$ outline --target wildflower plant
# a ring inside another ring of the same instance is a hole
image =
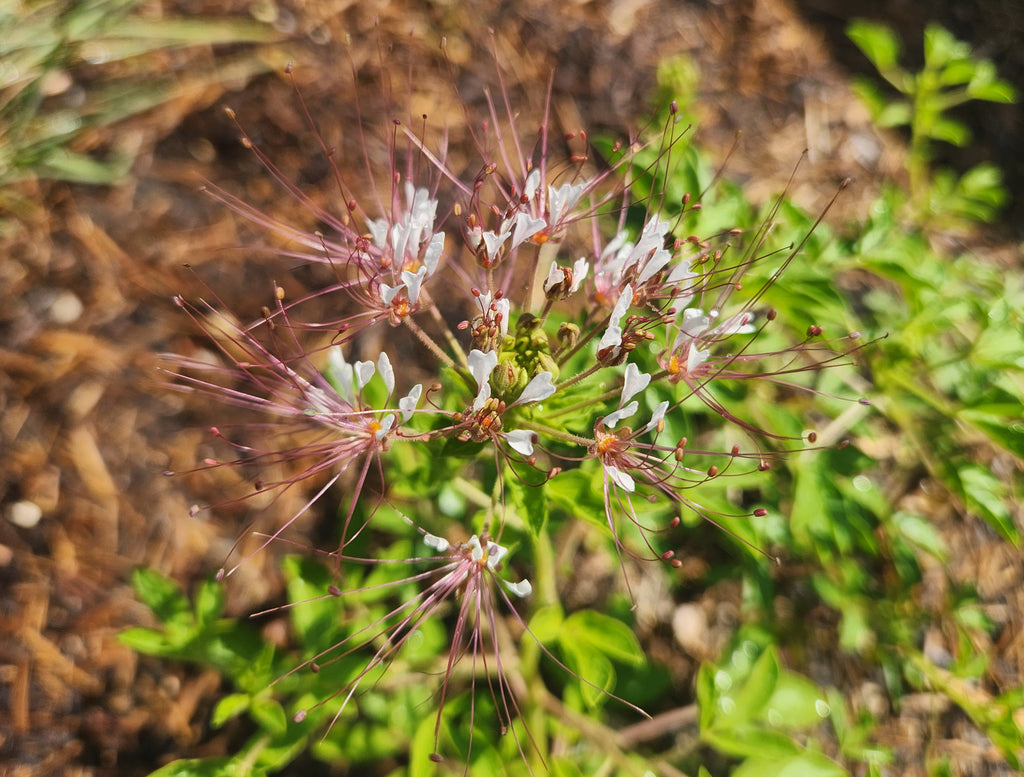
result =
[[[318,553],[331,575],[319,587],[304,585],[288,606],[296,631],[308,611],[323,619],[319,642],[275,683],[285,693],[301,675],[318,674],[323,693],[296,693],[289,726],[318,726],[327,742],[372,713],[372,697],[395,676],[425,690],[414,704],[419,718],[397,736],[410,753],[410,773],[423,773],[422,761],[450,761],[476,773],[547,773],[581,736],[563,723],[590,716],[640,714],[643,693],[627,699],[616,681],[646,672],[643,650],[627,625],[639,598],[630,580],[641,563],[677,568],[679,539],[694,516],[722,526],[737,540],[736,527],[764,519],[768,509],[742,496],[729,508],[701,496],[719,482],[763,477],[778,457],[814,446],[816,436],[762,428],[730,387],[758,381],[815,392],[814,374],[855,349],[847,338],[829,342],[814,325],[802,341],[782,346],[766,334],[776,316],[761,299],[801,248],[766,249],[770,221],[755,234],[688,235],[689,216],[701,209],[695,197],[669,203],[656,189],[637,197],[635,180],[656,180],[653,169],[669,160],[682,133],[673,121],[654,141],[631,137],[598,158],[582,129],[557,136],[551,123],[550,86],[538,134],[529,138],[508,94],[487,95],[485,116],[466,121],[480,161],[456,167],[444,141],[397,119],[384,126],[389,166],[348,165],[320,140],[338,185],[338,208],[329,210],[303,193],[239,130],[272,177],[316,218],[318,230],[281,222],[212,185],[209,195],[267,232],[282,273],[302,263],[321,267],[330,281],[293,300],[275,283],[261,319],[246,323],[233,318],[219,302],[177,301],[220,348],[218,360],[173,358],[177,385],[248,409],[263,417],[256,426],[210,430],[228,453],[202,468],[242,467],[271,505],[261,510],[257,552],[276,544]],[[566,611],[562,596],[575,565],[572,549],[584,545],[615,558],[622,591],[605,610]],[[293,528],[333,487],[343,495],[332,546],[311,549]],[[630,772],[643,770],[589,728],[591,748]],[[250,556],[241,539],[217,577],[225,583]],[[276,496],[299,488],[299,509],[275,516]],[[478,735],[486,730],[510,735],[496,746]],[[417,657],[414,643],[436,641],[434,651]],[[772,551],[743,541],[736,546],[772,558]],[[636,173],[639,150],[655,162]],[[360,168],[373,172],[370,181],[352,181]]]

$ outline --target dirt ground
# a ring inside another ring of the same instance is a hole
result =
[[[331,197],[331,183],[281,66],[296,62],[296,78],[325,135],[352,139],[356,87],[366,115],[385,100],[377,65],[396,66],[392,101],[430,102],[433,122],[459,124],[459,110],[435,83],[450,76],[435,63],[442,34],[464,98],[472,104],[495,78],[494,51],[512,93],[538,106],[553,68],[555,116],[563,127],[623,130],[646,112],[658,61],[685,52],[701,65],[700,140],[722,158],[743,131],[727,170],[757,201],[780,191],[804,149],[809,149],[792,196],[810,209],[820,207],[848,175],[856,181],[831,217],[839,224],[864,214],[881,180],[899,175],[900,139],[878,134],[849,89],[850,48],[839,43],[839,3],[736,0],[684,3],[661,0],[547,3],[536,0],[489,2],[471,16],[456,3],[351,3],[344,0],[293,0],[278,9],[284,41],[265,53],[279,71],[244,83],[191,89],[166,106],[87,141],[99,149],[129,143],[139,155],[131,176],[121,186],[102,188],[39,182],[22,188],[35,204],[0,247],[0,775],[143,775],[177,756],[218,754],[228,745],[205,725],[220,682],[213,674],[138,657],[115,640],[125,626],[153,624],[126,582],[134,566],[153,566],[189,587],[216,569],[247,517],[242,509],[190,516],[189,505],[211,501],[238,485],[225,476],[163,477],[164,470],[187,471],[207,453],[206,427],[224,415],[163,388],[157,353],[195,351],[203,344],[171,296],[199,296],[208,283],[240,317],[257,314],[270,288],[271,270],[236,248],[248,242],[245,226],[197,190],[208,179],[273,212],[296,216],[297,206],[274,191],[220,108],[229,104],[262,149],[315,195]],[[952,539],[958,576],[975,579],[982,596],[1009,609],[1005,630],[991,649],[1006,685],[1021,684],[1024,654],[1022,563],[977,527],[960,526],[940,504],[930,506]],[[924,699],[883,731],[911,774],[921,774],[924,752],[949,751],[975,774],[999,773],[984,742],[960,714],[934,715]],[[1008,167],[1020,202],[1020,112],[1006,111],[988,123],[980,147]],[[239,613],[274,594],[270,561],[231,588],[230,609]],[[147,2],[150,13],[248,15],[249,4],[238,0]],[[1006,0],[1000,36],[989,37],[981,53],[1007,60],[1007,77],[1021,77],[1021,53],[999,43],[1024,17]],[[985,249],[1013,256],[1021,221],[1010,217],[980,240]],[[19,520],[15,506],[29,501],[40,509],[38,522]],[[186,56],[213,66],[222,52],[192,50]],[[943,19],[964,37],[982,26],[971,22]],[[908,26],[907,2],[884,5]],[[181,63],[168,55],[168,73]]]

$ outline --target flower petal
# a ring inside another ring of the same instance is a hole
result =
[[[357,361],[354,368],[355,372],[358,389],[361,390],[364,388],[375,373],[375,367],[373,361]]]
[[[394,390],[395,382],[394,371],[386,352],[381,351],[377,361],[377,370],[384,382],[387,390],[386,396],[390,397]]]
[[[413,386],[408,395],[400,399],[398,403],[399,408],[402,412],[403,423],[408,422],[413,414],[422,393],[422,384],[417,384]]]
[[[670,402],[664,400],[655,408],[651,419],[641,432],[645,433],[655,428],[656,428],[664,417]]]
[[[648,386],[651,380],[651,376],[640,371],[638,367],[633,363],[628,363],[626,367],[620,402],[625,403]]]
[[[616,485],[624,490],[631,492],[635,492],[635,481],[631,476],[613,465],[605,465],[604,469],[607,474]]]
[[[511,448],[524,456],[528,457],[533,455],[533,443],[536,438],[536,433],[528,430],[514,430],[502,434]]]
[[[516,583],[512,583],[507,581],[503,581],[510,592],[519,598],[524,598],[532,593],[532,585],[527,578]]]
[[[514,404],[523,404],[542,401],[548,398],[554,394],[556,389],[552,382],[552,374],[546,370],[536,375],[528,384],[517,399]]]
[[[602,422],[606,427],[610,429],[614,427],[619,421],[630,417],[636,413],[638,409],[638,403],[634,400],[617,410],[605,416]]]
[[[424,537],[424,543],[429,547],[442,553],[446,552],[450,547],[449,541],[445,538],[427,533]]]
[[[444,247],[445,233],[442,231],[433,235],[427,248],[424,255],[423,263],[426,268],[426,275],[431,276],[435,271]]]

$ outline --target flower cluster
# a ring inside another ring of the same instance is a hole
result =
[[[314,209],[323,231],[305,231],[279,222],[214,187],[212,196],[289,243],[279,255],[331,268],[334,281],[293,301],[278,287],[261,321],[237,323],[215,308],[178,301],[221,347],[221,360],[177,360],[181,384],[260,412],[265,423],[230,443],[237,457],[207,466],[246,465],[259,472],[278,462],[305,462],[297,475],[257,481],[255,492],[277,495],[316,475],[316,488],[259,546],[275,541],[334,484],[346,486],[339,546],[329,550],[336,564],[365,563],[346,551],[373,523],[376,509],[386,503],[414,513],[425,544],[435,552],[432,569],[402,579],[417,584],[420,592],[304,665],[308,667],[370,647],[364,668],[338,694],[346,705],[369,674],[388,665],[425,618],[453,616],[450,654],[437,695],[443,707],[454,665],[468,654],[475,672],[490,660],[498,672],[484,671],[504,728],[517,716],[517,696],[502,671],[501,611],[513,613],[511,598],[530,600],[534,585],[497,576],[506,554],[505,533],[518,545],[543,542],[558,528],[529,513],[569,470],[590,479],[623,574],[635,559],[675,564],[671,531],[688,511],[713,521],[722,517],[700,506],[700,486],[717,477],[767,469],[785,438],[760,429],[743,409],[730,407],[717,387],[733,381],[770,380],[795,386],[795,374],[819,369],[837,358],[818,330],[783,350],[757,347],[774,314],[759,303],[774,274],[741,296],[741,280],[761,261],[756,248],[733,259],[728,236],[680,239],[688,212],[649,202],[647,218],[634,226],[627,217],[629,186],[617,178],[638,142],[617,145],[618,160],[599,173],[585,153],[556,161],[546,115],[533,151],[521,143],[511,108],[503,119],[492,103],[477,174],[467,181],[418,135],[400,124],[392,136],[406,139],[401,155],[393,146],[387,207],[366,209],[350,197],[339,168],[345,213],[333,217],[288,184],[300,203]],[[744,442],[718,451],[710,433],[725,425],[738,429]],[[313,301],[339,312],[328,320],[305,321],[304,311]],[[369,331],[381,328],[388,350],[366,354]],[[409,485],[410,467],[435,474]],[[766,511],[749,506],[740,513],[754,519]],[[455,492],[458,510],[441,504]],[[399,165],[402,153],[417,163]],[[282,175],[261,155],[276,179]]]

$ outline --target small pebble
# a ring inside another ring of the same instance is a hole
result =
[[[27,529],[31,529],[37,525],[41,519],[43,514],[41,509],[36,503],[26,500],[22,500],[9,505],[5,511],[7,520],[16,526]]]
[[[68,290],[63,290],[56,297],[50,306],[49,315],[51,321],[57,324],[69,324],[79,320],[84,310],[83,302],[74,293]]]

